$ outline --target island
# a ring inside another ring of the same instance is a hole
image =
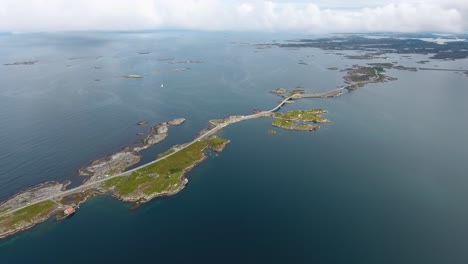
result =
[[[21,61],[10,63],[5,63],[4,66],[8,66],[23,65],[33,65],[39,62],[36,60],[34,61]]]
[[[343,77],[345,81],[348,85],[345,88],[349,90],[354,90],[360,87],[362,87],[369,83],[383,82],[387,80],[394,80],[387,77],[383,74],[384,70],[381,66],[372,67],[356,65],[354,64],[352,68],[348,68],[344,70],[347,74],[347,75]]]
[[[94,181],[106,177],[121,173],[128,168],[138,163],[141,159],[140,152],[164,140],[168,135],[169,128],[172,126],[178,126],[185,122],[185,118],[176,118],[176,119],[166,122],[161,123],[151,128],[150,131],[140,144],[123,148],[122,150],[107,157],[101,158],[93,161],[90,165],[79,170],[79,175],[89,177],[88,181]]]
[[[75,208],[88,199],[98,194],[111,194],[123,201],[143,203],[160,196],[167,196],[175,194],[184,188],[188,181],[184,176],[191,169],[206,158],[205,152],[208,148],[219,153],[230,141],[216,136],[211,136],[207,139],[198,141],[194,144],[166,155],[157,162],[132,171],[129,175],[125,174],[114,177],[95,185],[86,184],[86,188],[80,188],[76,191],[70,190],[64,192],[65,185],[53,182],[42,184],[17,195],[0,205],[0,238],[25,230],[37,224],[45,221],[55,214],[58,220],[66,217],[68,208]],[[19,208],[13,212],[8,214],[4,214],[13,208]],[[35,203],[25,201],[37,199]]]
[[[276,42],[267,44],[258,44],[259,47],[277,47],[289,49],[310,48],[318,48],[329,51],[356,51],[362,54],[353,55],[343,55],[350,59],[369,60],[386,58],[384,54],[402,54],[405,56],[412,54],[431,55],[430,59],[445,60],[455,60],[468,58],[468,42],[463,40],[446,42],[442,45],[436,43],[423,40],[420,38],[437,38],[438,36],[432,33],[418,34],[384,33],[379,34],[351,34],[343,36],[337,36],[309,39],[302,39],[290,40],[284,43],[280,43]],[[344,54],[340,52],[334,54]],[[376,36],[375,38],[368,36]]]
[[[287,90],[284,88],[278,88],[278,89],[271,91],[271,93],[276,94],[282,94],[286,93]]]
[[[205,140],[201,140],[178,152],[171,152],[167,154],[168,157],[158,162],[132,172],[129,176],[120,176],[104,182],[98,189],[102,192],[109,192],[122,201],[144,203],[156,197],[174,195],[184,188],[188,181],[188,179],[184,177],[185,173],[189,171],[198,164],[206,159],[205,150],[209,149],[220,153],[230,141],[216,136],[212,136]]]
[[[74,213],[80,204],[97,195],[111,195],[123,201],[139,204],[145,203],[157,197],[174,195],[182,190],[188,183],[187,173],[198,164],[207,158],[207,151],[221,152],[230,141],[217,136],[217,133],[227,126],[235,123],[258,118],[273,118],[273,126],[291,130],[303,130],[314,131],[321,127],[316,123],[326,123],[330,121],[322,116],[327,111],[322,109],[296,110],[283,113],[278,112],[286,103],[305,98],[316,98],[320,99],[337,97],[343,95],[344,86],[327,92],[311,93],[300,87],[292,90],[288,95],[279,94],[283,99],[272,109],[265,111],[258,110],[249,115],[235,115],[219,119],[210,120],[208,127],[200,132],[192,141],[174,146],[158,156],[155,160],[131,169],[129,168],[138,164],[141,159],[140,152],[160,142],[166,138],[170,127],[180,125],[186,121],[182,117],[153,126],[143,140],[135,146],[129,146],[114,154],[95,160],[85,167],[79,170],[79,174],[85,177],[84,183],[76,187],[67,189],[68,183],[46,182],[19,193],[0,203],[0,238],[6,237],[27,229],[45,221],[55,215],[57,220],[61,220]],[[382,79],[379,70],[360,69],[356,74],[363,74],[368,73],[369,77],[352,77],[348,86],[357,84],[361,86]],[[351,76],[356,72],[350,71]],[[269,134],[276,134],[270,130]]]
[[[320,125],[316,125],[316,123],[328,123],[331,121],[321,116],[328,111],[322,109],[311,109],[309,110],[297,110],[291,111],[284,113],[274,113],[273,115],[274,121],[272,122],[272,126],[290,130],[303,131],[315,131],[320,129]]]

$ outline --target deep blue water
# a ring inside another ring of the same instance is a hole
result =
[[[387,73],[399,81],[370,85],[335,99],[298,101],[284,109],[326,108],[333,123],[324,125],[318,133],[279,131],[275,137],[267,135],[271,120],[263,119],[253,120],[227,127],[222,135],[232,141],[220,155],[211,157],[188,174],[189,186],[173,197],[152,201],[136,210],[110,197],[95,198],[82,205],[76,215],[59,223],[52,220],[0,242],[0,263],[84,263],[357,263],[468,263],[468,141],[465,134],[468,129],[468,78],[451,72],[412,72],[392,70]],[[325,69],[334,66],[341,68],[366,61],[350,60],[316,49],[293,50],[277,49],[258,50],[244,43],[254,44],[300,37],[292,35],[182,32],[159,32],[155,33],[99,33],[0,35],[0,64],[28,60],[38,60],[38,64],[27,66],[0,66],[0,197],[5,198],[22,189],[47,180],[79,180],[75,172],[88,162],[139,141],[136,133],[149,128],[134,125],[141,119],[154,124],[177,117],[187,117],[187,123],[171,130],[167,140],[146,152],[143,161],[147,161],[174,144],[187,142],[212,119],[234,114],[248,114],[254,109],[270,109],[280,99],[266,92],[279,87],[303,86],[310,91],[325,91],[342,84],[342,72]],[[453,62],[433,61],[427,65],[452,68],[467,67],[467,59]],[[386,61],[399,61],[406,66],[412,66],[424,56],[405,57],[392,56]],[[200,60],[201,64],[171,64],[157,59],[172,57],[177,61]],[[120,75],[143,74],[145,79],[120,79]],[[184,72],[168,72],[173,69],[187,67],[192,69]],[[296,64],[301,58],[310,65]],[[143,56],[137,52],[152,52]]]

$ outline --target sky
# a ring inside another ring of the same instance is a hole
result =
[[[175,29],[229,31],[266,31],[271,32],[280,31],[314,33],[339,32],[439,32],[462,33],[468,32],[468,0],[306,0],[106,0],[0,0],[0,31],[15,32],[40,32],[102,30],[144,30]]]

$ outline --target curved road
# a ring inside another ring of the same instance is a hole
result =
[[[288,101],[292,99],[311,98],[328,98],[341,95],[344,88],[340,88],[328,92],[312,94],[295,94],[286,98],[282,101],[274,108],[267,111],[263,111],[250,115],[242,116],[238,118],[232,119],[225,123],[217,125],[208,131],[199,136],[192,141],[175,150],[175,151],[165,156],[140,166],[124,172],[98,180],[86,183],[77,187],[55,194],[35,200],[29,202],[29,204],[0,213],[0,217],[10,214],[35,204],[49,200],[70,195],[90,188],[106,181],[117,177],[126,176],[137,170],[158,162],[167,158],[173,155],[199,141],[209,136],[214,134],[223,128],[231,124],[251,119],[268,116],[277,111]]]

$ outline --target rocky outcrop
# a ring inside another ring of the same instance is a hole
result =
[[[174,119],[168,122],[169,124],[169,125],[173,126],[177,126],[180,125],[186,121],[186,119],[184,118],[177,118],[175,119]]]
[[[89,181],[98,180],[104,177],[122,172],[129,167],[139,162],[141,158],[141,156],[131,148],[124,148],[124,149],[108,157],[94,161],[90,166],[82,168],[78,171],[80,176],[86,176],[90,177]]]
[[[164,122],[152,127],[149,134],[145,138],[140,145],[132,147],[127,147],[116,153],[104,158],[93,161],[90,165],[79,170],[79,175],[90,177],[89,181],[93,181],[124,172],[128,168],[138,163],[141,159],[140,152],[164,140],[168,136],[169,126],[177,126],[183,123],[186,119],[182,118],[178,118],[168,122]]]
[[[45,182],[23,191],[10,198],[7,200],[0,203],[0,212],[6,211],[11,208],[16,208],[23,207],[28,205],[29,201],[35,200],[47,197],[54,194],[60,193],[64,188],[66,184],[52,181],[48,182]]]

